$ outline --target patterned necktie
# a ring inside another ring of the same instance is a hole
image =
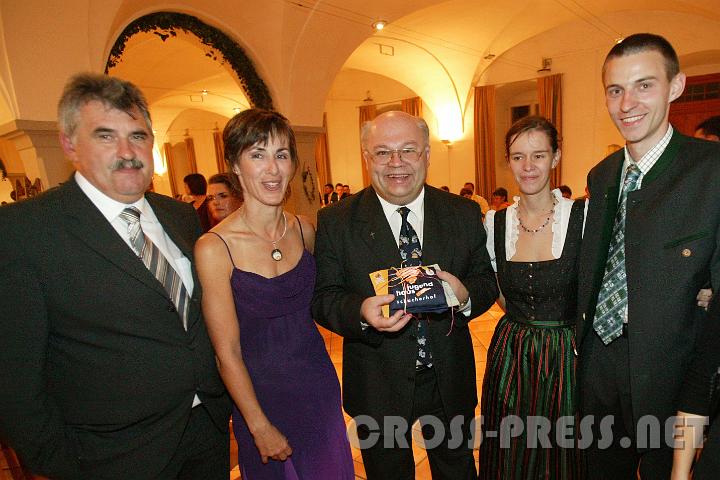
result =
[[[625,245],[624,240],[627,197],[628,193],[635,190],[641,173],[636,164],[631,163],[627,169],[620,200],[614,224],[602,285],[598,297],[597,307],[593,324],[593,328],[597,332],[604,344],[608,344],[622,335],[624,316],[627,306],[627,282],[625,264]]]
[[[189,297],[180,277],[160,251],[143,232],[140,223],[140,211],[134,207],[126,207],[118,217],[127,223],[130,242],[135,253],[140,257],[147,268],[163,286],[181,317],[184,329],[187,330],[187,320],[189,304]]]
[[[414,266],[421,265],[422,261],[422,251],[418,236],[414,229],[410,224],[408,220],[408,216],[410,211],[407,207],[401,207],[396,210],[400,213],[402,220],[399,237],[399,252],[403,261],[402,266]],[[417,351],[416,366],[423,366],[432,367],[432,355],[429,344],[427,340],[427,320],[423,318],[419,318],[417,325]]]

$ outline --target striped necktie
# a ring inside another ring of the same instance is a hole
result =
[[[397,209],[401,216],[402,220],[399,236],[399,251],[403,262],[402,267],[422,265],[422,251],[418,236],[411,224],[408,222],[409,209],[403,206]],[[428,327],[426,318],[418,318],[417,335],[417,351],[416,366],[432,367],[432,354],[427,337],[427,331]]]
[[[593,324],[594,329],[606,345],[621,336],[624,322],[624,314],[626,310],[628,293],[625,263],[625,244],[624,240],[627,197],[628,193],[635,190],[641,173],[636,164],[632,163],[628,166],[622,189],[620,201],[617,211],[602,284],[598,297],[597,307]]]
[[[186,289],[180,277],[160,251],[144,233],[140,223],[140,211],[135,207],[127,207],[119,214],[119,218],[128,224],[128,234],[132,248],[148,269],[163,286],[181,317],[184,329],[187,330],[187,322],[189,303],[189,297]]]

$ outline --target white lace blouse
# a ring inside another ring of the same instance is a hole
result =
[[[561,256],[568,228],[571,211],[574,201],[563,197],[559,189],[555,189],[551,191],[558,203],[555,209],[553,221],[551,225],[553,236],[551,251],[553,258],[557,259]],[[505,245],[507,262],[516,254],[516,245],[519,234],[518,208],[520,200],[520,196],[515,196],[513,204],[507,207]],[[494,220],[495,210],[489,210],[484,219],[487,236],[487,248],[494,270],[497,271],[494,243]],[[586,216],[588,203],[586,199],[584,215]],[[583,233],[584,231],[584,219],[583,221]]]

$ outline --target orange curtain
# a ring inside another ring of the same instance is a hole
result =
[[[487,199],[491,198],[496,186],[495,159],[495,148],[494,144],[495,132],[495,86],[475,86],[474,112],[475,156],[475,182],[477,186],[476,193]]]
[[[167,163],[169,180],[173,197],[177,196],[179,192],[178,193],[176,182],[174,167],[174,162],[172,149],[172,145],[167,141],[163,146],[164,155]]]
[[[190,173],[198,173],[197,167],[195,151],[194,146],[194,142],[192,137],[186,136],[184,141],[186,148],[188,164],[190,168]]]
[[[327,183],[331,183],[331,173],[329,157],[329,153],[327,129],[327,117],[326,113],[323,113],[323,132],[317,138],[315,144],[315,158],[319,187],[319,191],[323,192],[323,186]]]
[[[414,97],[410,98],[401,100],[401,110],[404,112],[417,117],[422,117],[422,99],[419,97]]]
[[[562,79],[561,74],[556,74],[543,77],[537,79],[539,110],[539,114],[545,117],[556,127],[560,142],[562,139]],[[551,187],[554,188],[562,184],[562,160],[551,173]]]
[[[222,137],[222,132],[216,127],[213,131],[214,148],[218,173],[223,173],[227,171],[226,164],[224,160],[224,145]]]
[[[377,109],[375,105],[364,105],[359,107],[359,124],[360,130],[365,122],[372,120],[376,117],[377,113]],[[370,183],[369,175],[365,163],[364,158],[362,154],[362,144],[361,147],[361,152],[360,158],[362,173],[363,183],[363,187],[367,187]]]

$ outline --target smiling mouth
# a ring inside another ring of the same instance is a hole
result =
[[[269,190],[274,191],[278,190],[280,188],[281,182],[279,181],[273,181],[269,182],[262,182],[262,184],[265,188]]]
[[[629,124],[634,123],[640,120],[644,117],[644,113],[643,115],[637,115],[635,116],[622,118],[621,120],[623,124]]]
[[[390,174],[386,175],[388,179],[395,180],[404,180],[408,178],[409,178],[410,174],[409,174],[393,173],[395,174]]]

